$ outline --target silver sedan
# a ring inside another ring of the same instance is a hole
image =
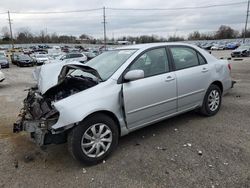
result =
[[[77,159],[86,164],[96,164],[108,156],[118,145],[118,138],[130,132],[191,110],[196,110],[206,116],[213,116],[220,110],[222,95],[228,92],[232,86],[232,80],[230,75],[231,67],[227,61],[217,59],[205,51],[195,46],[182,43],[155,43],[129,46],[106,52],[96,57],[85,64],[74,62],[65,64],[61,62],[44,65],[36,70],[34,74],[37,81],[37,86],[30,89],[27,97],[24,101],[24,107],[18,120],[14,125],[14,132],[19,132],[23,130],[30,132],[32,137],[38,145],[57,144],[68,141],[70,153]]]

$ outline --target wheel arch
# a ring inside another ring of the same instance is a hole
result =
[[[223,88],[224,90],[222,82],[217,80],[217,81],[212,82],[210,85],[215,85],[219,87],[221,91],[222,94],[223,92]]]
[[[120,123],[117,117],[113,112],[106,110],[101,110],[99,111],[98,111],[91,113],[85,117],[82,121],[84,121],[86,119],[99,114],[103,114],[113,119],[117,126],[119,134],[119,138],[121,134],[121,128]]]

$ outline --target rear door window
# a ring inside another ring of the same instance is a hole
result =
[[[175,69],[178,70],[184,69],[192,67],[197,66],[199,65],[199,61],[198,59],[197,52],[194,50],[188,47],[170,47],[170,52],[171,50],[172,56],[174,61]]]

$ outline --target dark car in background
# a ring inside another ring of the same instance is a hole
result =
[[[9,61],[4,52],[0,52],[0,67],[3,68],[9,68]]]
[[[246,57],[250,56],[250,45],[241,45],[241,46],[231,52],[231,57]]]
[[[34,65],[34,61],[33,60],[30,56],[23,54],[14,54],[12,57],[12,63],[16,65],[21,67],[26,66],[32,66]]]

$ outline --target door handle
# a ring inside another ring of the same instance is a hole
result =
[[[168,76],[165,81],[168,82],[173,81],[171,80],[175,80],[175,78],[171,76]]]
[[[202,72],[208,72],[208,69],[204,67],[203,69],[202,67]]]

